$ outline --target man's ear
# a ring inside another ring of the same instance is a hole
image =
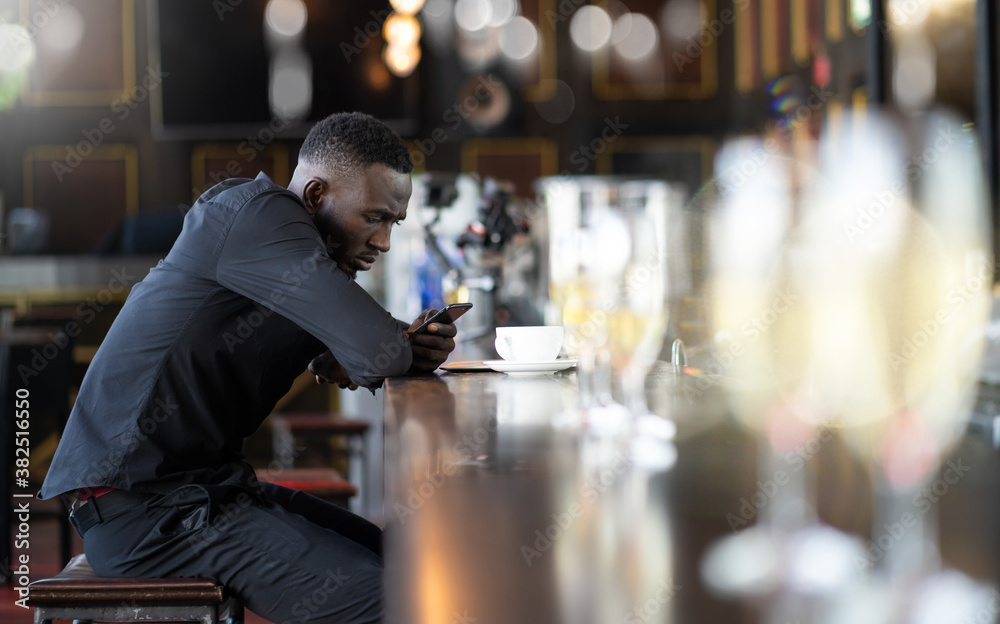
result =
[[[303,191],[303,201],[308,213],[313,216],[318,212],[322,204],[322,198],[327,189],[327,185],[321,178],[313,177],[308,180],[305,185]]]

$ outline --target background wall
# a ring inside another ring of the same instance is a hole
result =
[[[654,57],[656,70],[637,71],[606,45],[604,52],[583,53],[570,37],[570,23],[585,0],[524,0],[520,10],[536,26],[540,47],[527,63],[512,65],[496,59],[475,65],[461,56],[470,49],[451,19],[452,3],[431,0],[423,11],[422,59],[416,71],[419,93],[419,128],[406,134],[419,169],[475,172],[513,180],[520,195],[531,195],[530,182],[538,175],[612,173],[653,175],[685,182],[692,190],[710,177],[713,151],[723,136],[761,129],[770,121],[783,117],[795,131],[815,131],[824,120],[866,100],[864,30],[852,29],[845,1],[832,0],[632,0],[627,8],[656,22],[670,6],[702,11],[701,27],[690,40],[663,39]],[[291,126],[276,132],[266,124],[235,138],[230,130],[205,130],[192,140],[165,140],[153,135],[151,105],[174,76],[161,72],[150,49],[150,14],[156,6],[143,0],[0,0],[0,19],[24,23],[38,45],[24,91],[0,113],[0,191],[5,209],[32,204],[48,210],[52,221],[50,253],[88,253],[127,215],[183,210],[201,190],[228,176],[252,176],[261,170],[286,183],[306,126]],[[192,62],[211,54],[219,42],[191,40]],[[82,38],[69,50],[58,48],[72,24],[82,25]],[[221,18],[242,8],[240,0],[219,0]],[[370,1],[372,19],[388,14],[388,2]],[[613,16],[625,6],[616,2],[600,4]],[[376,36],[365,43],[377,51],[383,43]],[[237,74],[251,68],[232,67]]]

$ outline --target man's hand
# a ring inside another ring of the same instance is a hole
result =
[[[318,384],[332,383],[336,384],[342,389],[346,388],[352,390],[358,389],[358,385],[352,381],[348,375],[346,370],[335,358],[329,350],[314,359],[309,364],[308,369],[316,378]]]
[[[413,360],[410,372],[427,372],[435,370],[444,362],[455,347],[454,336],[458,333],[454,323],[435,322],[430,325],[425,333],[413,333],[427,318],[438,312],[432,309],[422,312],[408,329],[407,334],[410,341],[413,355]]]

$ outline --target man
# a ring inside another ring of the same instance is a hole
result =
[[[243,439],[255,430],[308,364],[318,381],[376,389],[385,377],[436,369],[454,348],[454,325],[435,323],[428,334],[411,334],[352,280],[358,270],[369,270],[380,254],[389,251],[391,226],[405,218],[411,187],[412,162],[403,143],[388,127],[366,114],[336,114],[315,125],[304,142],[290,186],[284,190],[262,174],[254,180],[228,180],[205,192],[186,215],[183,231],[167,256],[134,288],[89,368],[39,497],[46,498],[73,491],[80,493],[71,518],[83,538],[89,564],[103,577],[208,577],[224,583],[253,611],[275,622],[378,622],[382,613],[381,530],[362,518],[306,494],[258,482],[241,454]]]

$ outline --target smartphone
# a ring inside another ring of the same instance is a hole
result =
[[[413,333],[426,333],[429,325],[436,322],[447,323],[453,323],[466,312],[473,307],[473,303],[455,303],[447,306],[433,315],[417,328]]]

